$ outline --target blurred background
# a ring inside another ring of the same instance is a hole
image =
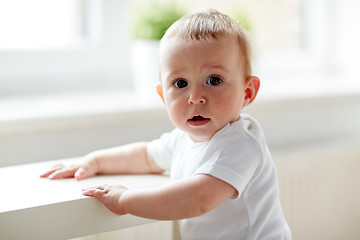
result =
[[[131,90],[134,86],[130,58],[132,42],[138,37],[147,37],[138,32],[142,30],[137,22],[144,21],[141,14],[147,14],[148,19],[156,14],[165,15],[166,8],[156,8],[151,0],[120,1],[76,0],[50,1],[38,0],[27,1],[15,0],[10,2],[2,0],[0,4],[0,27],[1,31],[0,46],[0,97],[11,96],[102,90]],[[235,18],[239,16],[251,34],[254,51],[254,73],[265,79],[262,83],[274,86],[275,84],[291,88],[291,95],[300,92],[319,92],[327,91],[330,84],[332,88],[348,89],[358,82],[351,77],[354,72],[358,72],[360,30],[355,26],[359,21],[358,11],[360,3],[355,0],[292,0],[254,1],[242,0],[206,1],[174,0],[162,2],[167,5],[174,3],[187,13],[210,8],[215,8]],[[344,76],[340,84],[333,83],[340,76]]]
[[[257,118],[263,127],[278,170],[282,204],[295,240],[335,239],[350,240],[360,239],[359,177],[360,163],[360,39],[360,0],[197,0],[152,1],[148,0],[30,0],[0,0],[0,167],[83,155],[91,151],[135,141],[150,140],[173,128],[161,101],[157,98],[154,86],[157,80],[157,52],[158,40],[169,24],[182,15],[210,8],[215,8],[229,15],[241,23],[249,32],[253,49],[253,74],[260,77],[262,85],[257,100],[244,111]],[[115,235],[130,239],[147,239],[153,234],[155,239],[161,239],[158,229],[165,229],[153,224],[136,233],[121,231],[113,234],[88,237],[95,239],[112,239]],[[163,240],[169,237],[164,233]]]

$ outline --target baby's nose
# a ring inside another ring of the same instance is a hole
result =
[[[205,96],[203,94],[195,92],[190,95],[188,100],[188,104],[192,105],[195,104],[205,104],[207,100]]]

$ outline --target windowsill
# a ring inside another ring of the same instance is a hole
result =
[[[0,135],[13,132],[17,132],[41,125],[42,127],[51,122],[56,122],[64,124],[68,121],[81,120],[83,125],[85,119],[90,119],[105,117],[109,117],[121,114],[125,119],[127,114],[134,114],[140,116],[150,113],[159,113],[164,114],[165,109],[161,100],[155,95],[147,98],[143,98],[130,91],[126,91],[122,92],[113,90],[104,91],[74,94],[64,94],[6,98],[0,99]],[[321,76],[319,81],[319,76],[311,76],[312,80],[307,77],[307,81],[302,81],[305,76],[299,75],[291,77],[291,80],[285,79],[278,79],[276,84],[268,76],[260,76],[262,83],[259,94],[255,102],[252,106],[262,105],[263,103],[270,104],[273,102],[276,104],[282,103],[286,104],[289,100],[297,102],[310,99],[341,97],[352,96],[356,96],[360,94],[360,81],[354,80],[355,76]]]
[[[355,95],[360,94],[360,73],[356,72],[352,72],[347,74],[341,73],[317,73],[305,72],[307,73],[300,72],[296,75],[293,71],[288,73],[284,72],[279,76],[274,74],[268,74],[264,76],[259,76],[261,80],[261,84],[260,93],[256,100],[263,100],[267,101],[277,99],[284,100],[291,99],[295,99],[302,100],[300,99],[338,96]]]
[[[125,111],[123,112],[153,108],[157,108],[161,106],[160,102],[155,99],[142,99],[129,91],[120,92],[118,91],[103,91],[101,92],[94,92],[74,94],[63,94],[31,96],[6,98],[1,100],[1,104],[0,109],[2,113],[0,117],[0,121],[21,120],[43,118],[66,117],[71,116],[92,115],[97,113],[102,114],[119,111]]]
[[[63,125],[68,124],[69,121],[73,122],[80,121],[82,124],[91,122],[103,117],[109,117],[120,114],[124,115],[129,114],[135,114],[153,112],[160,112],[165,110],[160,99],[151,98],[145,99],[138,97],[133,93],[129,91],[125,92],[113,91],[104,91],[100,92],[94,92],[75,94],[62,94],[47,96],[38,96],[22,97],[2,99],[0,106],[0,135],[12,132],[17,132],[35,127],[44,127],[51,122],[58,122],[57,125],[61,124]]]

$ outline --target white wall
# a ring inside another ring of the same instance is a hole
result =
[[[360,238],[360,231],[359,227],[360,211],[358,205],[360,201],[360,191],[358,191],[358,185],[360,181],[360,175],[358,174],[360,167],[360,138],[349,138],[336,140],[332,139],[310,146],[300,146],[296,149],[284,149],[281,151],[273,152],[273,158],[277,168],[280,190],[280,198],[283,209],[293,235],[293,240],[317,240],[321,239],[332,240],[354,240]]]
[[[0,166],[12,165],[78,156],[81,156],[97,149],[107,148],[137,141],[147,141],[159,137],[161,133],[173,129],[172,125],[168,120],[167,114],[163,108],[158,109],[133,111],[122,111],[110,113],[96,114],[88,114],[81,116],[72,116],[49,119],[48,118],[42,119],[12,121],[5,123],[0,123],[0,155]]]
[[[316,96],[304,98],[293,98],[266,100],[260,102],[256,102],[248,107],[245,111],[255,116],[261,124],[264,129],[270,148],[286,148],[289,146],[300,144],[310,144],[313,142],[328,140],[334,138],[338,138],[355,136],[359,136],[360,132],[360,94],[335,94],[324,96]]]

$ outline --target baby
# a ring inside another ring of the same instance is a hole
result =
[[[84,195],[97,198],[110,210],[118,215],[131,214],[146,218],[162,220],[178,220],[182,239],[272,239],[276,240],[291,239],[291,234],[283,214],[279,201],[276,171],[261,128],[253,118],[241,113],[242,109],[254,101],[260,85],[259,79],[251,75],[250,52],[248,40],[244,31],[238,24],[227,16],[214,10],[210,10],[181,18],[169,28],[161,41],[159,52],[160,66],[160,82],[156,88],[165,105],[169,116],[176,129],[151,142],[136,143],[91,153],[77,166],[56,166],[42,175],[51,179],[74,177],[79,180],[99,174],[143,174],[147,173],[160,174],[166,171],[170,171],[171,183],[150,189],[132,190],[120,185],[113,186],[105,185],[91,187],[83,190]]]

